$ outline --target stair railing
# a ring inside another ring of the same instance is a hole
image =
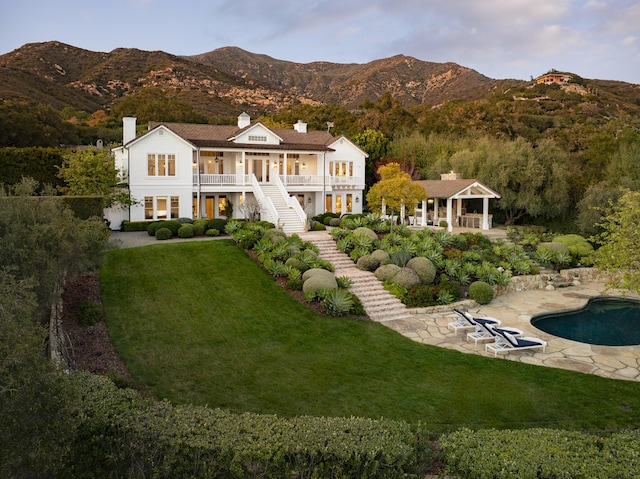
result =
[[[271,199],[265,195],[255,175],[253,173],[250,177],[253,192],[261,209],[261,219],[272,222],[275,226],[280,223],[280,217]]]
[[[291,208],[296,214],[300,221],[302,225],[306,225],[307,216],[302,207],[297,199],[289,194],[284,185],[280,177],[276,175],[275,181],[275,185],[277,186],[280,193],[285,200],[287,207]]]

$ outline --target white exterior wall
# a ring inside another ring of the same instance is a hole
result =
[[[144,221],[144,196],[163,197],[179,196],[179,217],[192,217],[193,185],[193,147],[189,144],[164,128],[160,127],[129,145],[129,185],[132,195],[140,204],[131,207],[130,221]],[[176,163],[176,176],[148,176],[148,154],[158,154],[175,155]]]
[[[325,175],[331,175],[330,168],[331,162],[337,161],[342,162],[351,162],[353,165],[353,176],[350,188],[333,187],[327,193],[332,195],[332,205],[335,210],[336,195],[342,195],[342,204],[346,205],[346,195],[351,194],[353,198],[352,214],[362,213],[364,198],[363,192],[365,183],[366,154],[350,141],[345,138],[340,138],[330,146],[334,151],[326,154]],[[322,207],[324,213],[324,197]]]

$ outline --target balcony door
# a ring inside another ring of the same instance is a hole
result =
[[[252,172],[256,177],[257,181],[260,183],[270,183],[272,174],[270,170],[272,166],[270,160],[261,158],[255,158],[251,160],[252,166],[253,171]]]

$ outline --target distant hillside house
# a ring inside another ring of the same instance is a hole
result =
[[[556,72],[551,72],[540,76],[535,79],[536,84],[553,84],[566,85],[572,80],[572,75],[564,73]]]
[[[303,232],[308,217],[330,211],[338,214],[361,213],[365,176],[365,162],[367,154],[345,137],[335,137],[326,131],[307,131],[307,124],[300,120],[290,129],[269,128],[258,122],[252,124],[249,115],[243,113],[238,118],[238,126],[174,123],[150,123],[147,132],[136,137],[136,118],[123,117],[123,145],[113,149],[116,167],[123,171],[132,196],[141,203],[126,210],[109,209],[105,213],[114,228],[118,228],[123,220],[138,221],[177,218],[243,218],[258,210],[260,218],[281,226],[286,233]]]

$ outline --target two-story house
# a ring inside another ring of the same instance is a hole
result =
[[[281,226],[288,233],[304,231],[307,217],[329,211],[339,214],[362,212],[366,153],[345,137],[334,137],[327,131],[308,131],[306,123],[299,121],[291,129],[269,128],[258,122],[252,124],[248,114],[239,115],[237,125],[217,125],[174,123],[151,123],[144,134],[136,137],[136,118],[123,117],[123,145],[113,149],[116,167],[122,171],[132,196],[139,203],[125,210],[110,209],[105,213],[114,228],[118,228],[122,220],[139,221],[185,217],[198,218],[243,218],[250,206],[259,208],[260,218]]]

